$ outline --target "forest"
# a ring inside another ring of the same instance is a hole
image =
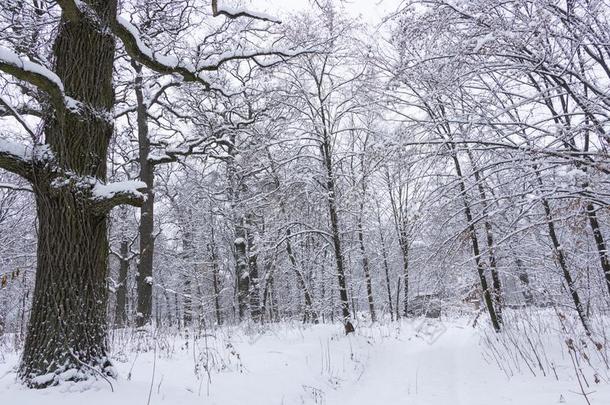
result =
[[[5,404],[184,404],[426,404],[609,404],[610,396],[610,1],[606,0],[55,0],[2,0],[0,6],[0,397]]]

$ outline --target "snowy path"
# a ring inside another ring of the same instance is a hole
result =
[[[14,384],[14,374],[6,374],[17,361],[16,356],[9,356],[5,364],[0,364],[0,396],[2,405],[108,405],[147,404],[150,391],[150,404],[193,405],[408,405],[548,405],[561,403],[560,397],[568,404],[585,404],[583,398],[575,393],[577,386],[575,380],[557,381],[553,378],[519,375],[510,379],[494,364],[490,364],[482,358],[477,332],[454,322],[439,339],[431,345],[416,335],[411,324],[403,324],[398,331],[396,325],[379,325],[374,328],[359,327],[359,334],[348,337],[342,336],[340,326],[322,325],[303,329],[281,326],[262,335],[238,333],[228,334],[221,339],[211,339],[210,366],[218,366],[211,374],[211,385],[207,385],[207,379],[196,378],[194,372],[199,355],[190,345],[188,350],[177,340],[166,342],[163,350],[158,350],[156,362],[153,352],[141,354],[136,358],[132,353],[125,363],[116,362],[120,377],[114,384],[114,393],[104,381],[65,385],[41,391],[28,390]],[[590,398],[594,405],[610,405],[610,386],[600,384]],[[125,380],[133,364],[131,381]]]

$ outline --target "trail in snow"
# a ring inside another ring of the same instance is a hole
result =
[[[15,354],[7,356],[6,362],[0,365],[0,397],[4,405],[108,405],[147,404],[150,392],[150,404],[276,405],[400,405],[507,405],[586,404],[579,394],[577,382],[567,374],[560,382],[553,377],[535,377],[531,375],[518,375],[510,379],[494,364],[488,363],[481,354],[480,333],[462,322],[452,322],[445,333],[431,345],[416,334],[417,321],[370,326],[360,326],[356,335],[344,337],[338,325],[321,325],[309,327],[275,325],[263,333],[244,333],[237,330],[227,330],[215,337],[209,337],[207,350],[201,341],[194,348],[192,341],[187,347],[184,341],[176,338],[160,338],[156,352],[136,353],[115,353],[120,378],[114,382],[114,393],[105,381],[70,383],[40,391],[25,389],[16,383],[11,368],[18,362]],[[600,384],[591,389],[591,404],[610,405],[610,386]],[[209,380],[205,370],[206,364],[210,371]]]

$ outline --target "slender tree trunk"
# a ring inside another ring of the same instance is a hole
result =
[[[254,234],[254,228],[255,224],[252,220],[252,213],[248,217],[248,230],[247,234],[248,250],[248,269],[250,281],[249,290],[248,292],[249,298],[250,313],[252,318],[255,322],[261,322],[261,316],[260,287],[259,283],[258,260],[258,248],[255,243]]]
[[[236,238],[234,241],[236,268],[238,312],[240,321],[243,320],[248,311],[249,301],[250,276],[248,270],[247,246],[246,237],[246,230],[240,220],[235,229],[235,234]]]
[[[500,322],[496,313],[493,302],[492,295],[485,276],[484,267],[481,256],[478,239],[468,198],[464,178],[454,145],[449,143],[452,153],[452,157],[458,178],[458,182],[464,206],[464,213],[468,226],[468,230],[472,245],[474,259],[476,264],[477,271],[487,309],[494,329],[498,332],[501,330]]]
[[[138,270],[136,277],[137,302],[136,327],[142,327],[151,323],[151,319],[153,304],[153,283],[154,231],[154,165],[149,161],[150,147],[147,108],[145,104],[143,89],[142,66],[135,62],[131,62],[136,72],[135,89],[137,104],[137,121],[139,152],[140,178],[146,185],[146,200],[140,208],[140,223],[139,227],[140,247]]]
[[[496,251],[491,223],[487,216],[488,212],[487,199],[484,185],[478,168],[472,154],[471,150],[467,147],[466,151],[472,166],[475,179],[481,202],[482,212],[484,219],[484,226],[488,251],[490,272],[492,277],[493,293],[493,297],[495,304],[495,308],[499,324],[503,322],[502,313],[502,295],[501,282],[497,267]]]
[[[606,245],[597,217],[595,209],[592,203],[588,202],[586,207],[587,215],[592,230],[600,261],[609,294],[610,294],[610,262]]]
[[[290,239],[292,235],[290,228],[286,228],[286,251],[297,280],[297,284],[299,288],[303,293],[305,306],[303,321],[304,322],[312,321],[314,323],[318,323],[317,313],[313,309],[313,301],[309,292],[309,290],[302,274],[298,267],[298,265],[292,249],[292,245]]]
[[[391,285],[389,273],[389,267],[387,259],[387,251],[383,234],[382,224],[380,214],[380,210],[378,201],[376,201],[377,208],[376,212],[380,239],[381,249],[385,278],[386,287],[388,299],[388,305],[390,316],[392,321],[394,320],[393,305],[392,298]]]
[[[194,294],[194,290],[192,286],[193,270],[191,263],[192,261],[192,235],[190,231],[183,231],[182,241],[183,251],[182,255],[184,266],[182,277],[183,313],[183,322],[185,330],[189,331],[192,329],[194,317],[193,298]],[[191,220],[191,216],[187,215],[187,220]],[[184,225],[189,227],[189,224]]]
[[[522,285],[523,289],[523,294],[525,301],[526,305],[529,306],[533,304],[534,298],[531,289],[530,283],[529,276],[525,268],[524,268],[522,260],[518,257],[516,257],[515,262],[518,272],[518,278]]]
[[[359,244],[362,258],[363,270],[364,271],[367,294],[370,315],[371,317],[371,321],[375,322],[377,320],[375,311],[371,277],[369,261],[367,256],[365,247],[364,243],[364,239],[362,221],[362,217],[361,215],[359,221],[358,236]]]
[[[293,252],[291,239],[292,235],[290,227],[286,227],[286,251],[292,268],[295,274],[297,280],[297,284],[303,295],[305,306],[303,321],[304,323],[311,320],[314,323],[318,323],[318,315],[313,309],[313,301],[305,280],[299,268],[294,252]],[[280,189],[280,181],[274,161],[272,158],[270,150],[266,148],[267,154],[269,160],[276,189]],[[281,213],[283,218],[287,218],[284,201],[280,199],[279,204]]]
[[[218,260],[216,251],[216,247],[214,233],[214,225],[212,221],[211,239],[210,246],[210,255],[212,267],[212,279],[214,299],[215,314],[217,325],[219,326],[223,324],[220,302],[220,278]]]
[[[129,254],[129,240],[123,239],[120,244],[119,273],[118,286],[116,292],[115,323],[117,327],[121,328],[127,325],[127,282],[129,266],[129,262],[128,258]]]
[[[328,136],[325,131],[323,142],[321,146],[321,152],[325,167],[327,180],[326,184],[327,200],[330,219],[332,232],[332,236],[339,289],[341,311],[346,335],[354,331],[354,327],[350,318],[350,307],[348,297],[343,254],[341,246],[339,222],[337,211],[335,182],[332,164],[331,148]]]
[[[557,235],[550,205],[546,198],[541,198],[541,202],[543,206],[550,238],[553,245],[556,260],[560,267],[565,281],[582,324],[587,334],[590,334],[590,329],[588,319],[583,306],[574,281],[567,266],[567,262],[563,248],[560,243]],[[542,188],[543,182],[535,166],[534,170],[539,184]]]
[[[409,307],[408,303],[409,293],[409,245],[407,237],[403,229],[399,236],[399,241],[403,258],[403,274],[402,279],[404,292],[403,295],[403,317],[409,317]]]

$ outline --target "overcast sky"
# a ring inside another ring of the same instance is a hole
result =
[[[367,20],[372,23],[378,23],[382,17],[395,10],[401,0],[344,0],[346,10],[356,16],[360,14]],[[310,0],[247,0],[243,3],[249,4],[248,8],[273,14],[274,10],[279,9],[290,12],[306,9],[312,7]]]

